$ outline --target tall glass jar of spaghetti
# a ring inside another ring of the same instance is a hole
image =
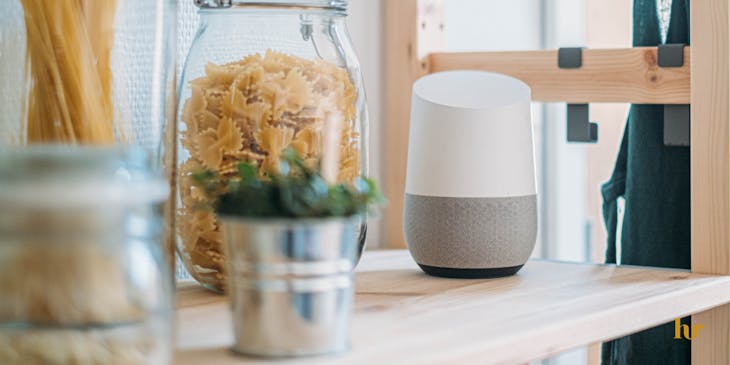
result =
[[[150,160],[150,168],[161,171],[166,158],[169,175],[174,167],[174,148],[159,148],[166,143],[174,147],[175,91],[175,24],[177,17],[177,0],[3,0],[0,16],[0,148],[34,145],[107,146],[140,148]],[[168,256],[172,257],[174,246],[170,228]],[[167,118],[174,122],[165,129]]]
[[[177,203],[176,226],[178,252],[190,274],[205,287],[218,292],[223,290],[225,274],[220,221],[208,206],[209,197],[195,183],[195,175],[201,172],[217,174],[222,180],[235,179],[240,162],[254,164],[263,178],[281,168],[280,161],[284,150],[291,149],[312,166],[319,166],[328,129],[335,125],[338,148],[336,182],[350,182],[367,172],[367,156],[368,118],[359,61],[356,56],[346,26],[347,0],[256,1],[242,0],[194,0],[199,9],[200,25],[185,62],[179,88],[177,168]],[[365,221],[358,229],[361,250],[364,245],[366,226]]]
[[[11,0],[3,3],[3,10],[0,14],[0,88],[0,143],[4,146],[39,144],[126,145],[143,148],[155,158],[159,156],[165,121],[169,110],[174,114],[175,78],[175,40],[176,0]]]

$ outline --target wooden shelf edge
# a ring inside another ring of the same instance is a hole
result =
[[[649,104],[690,104],[690,47],[686,46],[684,52],[684,66],[674,68],[662,68],[657,65],[657,47],[640,47],[620,49],[585,49],[582,56],[583,66],[577,69],[558,69],[557,50],[494,52],[475,52],[431,53],[428,57],[429,72],[435,72],[459,69],[471,69],[488,71],[506,74],[522,80],[532,88],[533,100],[544,102],[558,102],[581,103],[606,102]]]
[[[683,291],[685,298],[679,300],[677,294],[673,293],[647,298],[604,312],[582,318],[578,323],[549,331],[556,335],[560,333],[583,333],[583,337],[578,341],[567,342],[563,345],[556,345],[544,346],[523,352],[519,356],[520,362],[537,360],[547,358],[575,348],[604,342],[670,322],[677,318],[682,318],[725,306],[730,302],[730,278],[717,276],[715,281],[694,289]],[[614,327],[600,325],[603,323],[622,324]],[[709,322],[702,322],[704,328],[713,327]],[[545,334],[535,336],[535,341],[539,341]],[[535,354],[525,356],[529,351]],[[524,343],[524,338],[519,341]]]
[[[730,303],[730,277],[698,274],[684,271],[542,261],[530,261],[516,277],[486,280],[457,280],[428,277],[419,270],[405,250],[367,252],[358,268],[356,306],[353,322],[353,350],[343,356],[296,359],[296,364],[359,364],[407,362],[411,364],[455,363],[466,364],[507,364],[522,363],[550,356],[572,348],[602,341],[638,331],[685,316]],[[227,349],[231,341],[230,316],[225,298],[188,285],[178,297],[178,348],[176,364],[192,364],[204,361],[210,365],[264,363],[253,359],[232,356]]]

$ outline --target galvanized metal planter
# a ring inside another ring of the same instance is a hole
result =
[[[227,284],[232,306],[235,338],[234,352],[259,356],[295,356],[324,354],[346,351],[349,347],[353,294],[353,268],[358,256],[357,219],[251,219],[227,216],[222,218],[227,262]]]

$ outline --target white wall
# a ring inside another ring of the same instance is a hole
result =
[[[389,0],[350,0],[348,26],[353,42],[361,64],[368,101],[370,128],[370,175],[376,179],[381,187],[383,186],[382,159],[384,125],[383,113],[384,109],[383,89],[384,67],[384,59],[383,50],[384,46],[383,31],[384,26],[383,1]],[[374,219],[369,224],[367,248],[382,247],[382,220]]]
[[[542,221],[546,232],[544,237],[547,242],[546,257],[551,259],[573,261],[587,261],[588,251],[586,196],[586,165],[585,158],[587,145],[583,143],[566,143],[566,105],[562,103],[545,104],[545,120],[548,125],[544,150],[544,169],[548,172],[545,176],[543,194],[546,202]],[[545,48],[553,48],[585,45],[585,0],[547,0],[545,11]]]
[[[446,51],[471,51],[522,50],[539,49],[541,45],[541,0],[511,0],[507,2],[503,0],[447,0],[443,2],[446,45]]]

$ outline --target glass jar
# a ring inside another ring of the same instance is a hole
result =
[[[178,94],[177,203],[176,227],[178,252],[190,274],[208,289],[221,292],[224,284],[224,261],[220,222],[211,210],[200,209],[208,200],[194,184],[193,177],[197,172],[211,171],[224,178],[234,178],[239,162],[255,164],[262,176],[277,170],[282,151],[290,147],[309,163],[317,165],[321,157],[325,126],[337,125],[340,146],[337,182],[348,182],[367,172],[368,119],[361,72],[346,26],[347,1],[325,0],[293,1],[197,0],[200,18],[199,28],[185,61]],[[365,222],[358,228],[360,253],[364,245],[366,226]]]
[[[158,162],[164,123],[169,114],[174,120],[175,60],[175,42],[176,0],[111,0],[107,1],[85,0],[11,0],[4,3],[0,18],[0,96],[0,146],[34,144],[130,145],[144,148],[151,156],[152,161]]]
[[[56,147],[0,148],[0,295],[0,364],[168,364],[171,356],[171,338],[172,278],[162,250],[162,206],[169,194],[169,183],[152,172],[144,152],[124,152],[103,148]]]
[[[10,0],[3,2],[3,9],[0,13],[0,81],[0,146],[51,144],[120,145],[144,149],[155,169],[161,169],[163,160],[169,175],[174,170],[175,100],[175,46],[176,0]],[[170,258],[175,256],[171,221],[166,243]],[[170,128],[164,130],[167,121]]]

